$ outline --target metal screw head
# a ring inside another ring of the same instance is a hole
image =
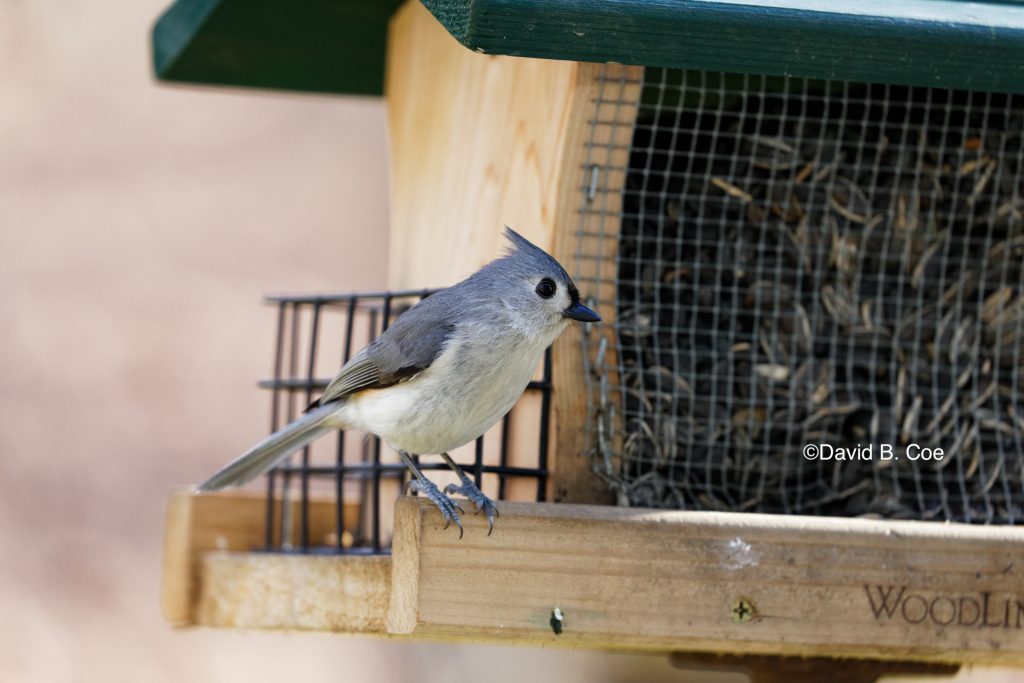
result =
[[[555,607],[552,611],[549,623],[555,635],[561,635],[564,625],[564,616],[559,607]]]
[[[752,621],[756,612],[756,608],[752,600],[744,597],[741,597],[734,600],[731,605],[730,612],[731,620],[735,623],[743,623]]]

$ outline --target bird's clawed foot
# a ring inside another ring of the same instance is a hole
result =
[[[464,534],[459,513],[464,511],[457,503],[444,493],[432,482],[424,478],[410,480],[408,487],[410,491],[421,493],[438,508],[445,523],[444,528],[447,529],[453,522],[459,528],[460,540]]]
[[[494,518],[499,515],[495,502],[481,492],[471,479],[460,470],[457,470],[462,483],[460,487],[455,484],[448,484],[445,488],[445,493],[450,494],[457,493],[462,495],[475,504],[475,509],[474,514],[478,514],[482,510],[484,511],[487,519],[489,528],[488,537],[493,530]]]

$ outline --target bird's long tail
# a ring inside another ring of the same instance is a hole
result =
[[[227,487],[244,484],[270,469],[296,450],[302,447],[330,429],[324,425],[325,419],[338,408],[336,403],[314,408],[260,442],[217,472],[196,488],[197,492],[213,492]]]

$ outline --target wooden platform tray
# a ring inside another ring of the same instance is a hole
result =
[[[442,525],[438,512],[420,498],[398,500],[392,557],[287,555],[246,552],[241,543],[258,544],[263,515],[257,499],[239,494],[197,497],[181,492],[172,497],[168,521],[163,603],[165,616],[174,624],[284,629],[309,629],[449,640],[479,640],[539,645],[656,651],[1024,665],[1024,529],[931,523],[646,510],[561,504],[500,504],[501,515],[490,538],[480,517],[466,515],[464,539]]]
[[[160,610],[167,621],[176,626],[203,626],[260,629],[313,630],[352,633],[383,633],[390,596],[391,557],[385,556],[344,556],[252,551],[264,542],[265,497],[249,492],[225,492],[212,495],[194,495],[189,488],[173,492],[167,508]],[[335,501],[313,498],[310,505],[310,538],[324,538],[334,527]],[[346,507],[346,521],[358,510]],[[298,523],[299,515],[293,512],[291,519]]]

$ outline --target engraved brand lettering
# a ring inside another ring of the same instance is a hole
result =
[[[939,596],[934,599],[929,607],[928,617],[935,623],[944,626],[953,622],[956,616],[956,603],[950,598],[943,596]]]
[[[875,600],[869,586],[865,585],[865,589],[867,593],[875,618],[879,619],[883,611],[887,617],[891,618],[897,607],[902,600],[906,587],[901,587],[898,595],[890,603],[890,596],[894,590],[894,586],[889,586],[885,589],[881,586],[875,586],[879,596],[879,604],[876,606]]]
[[[866,585],[864,587],[873,618],[878,621],[901,621],[910,625],[926,624],[978,628],[1024,629],[1024,598],[1000,596],[990,591],[982,591],[976,594],[956,595],[913,592],[905,585]]]
[[[976,599],[966,596],[962,596],[958,603],[959,611],[957,624],[963,626],[973,626],[977,623],[981,613],[980,609],[980,605]],[[967,615],[970,615],[969,620]]]
[[[922,596],[915,594],[911,594],[904,599],[901,608],[901,613],[905,621],[914,624],[922,623],[928,616],[929,607],[927,601]]]

